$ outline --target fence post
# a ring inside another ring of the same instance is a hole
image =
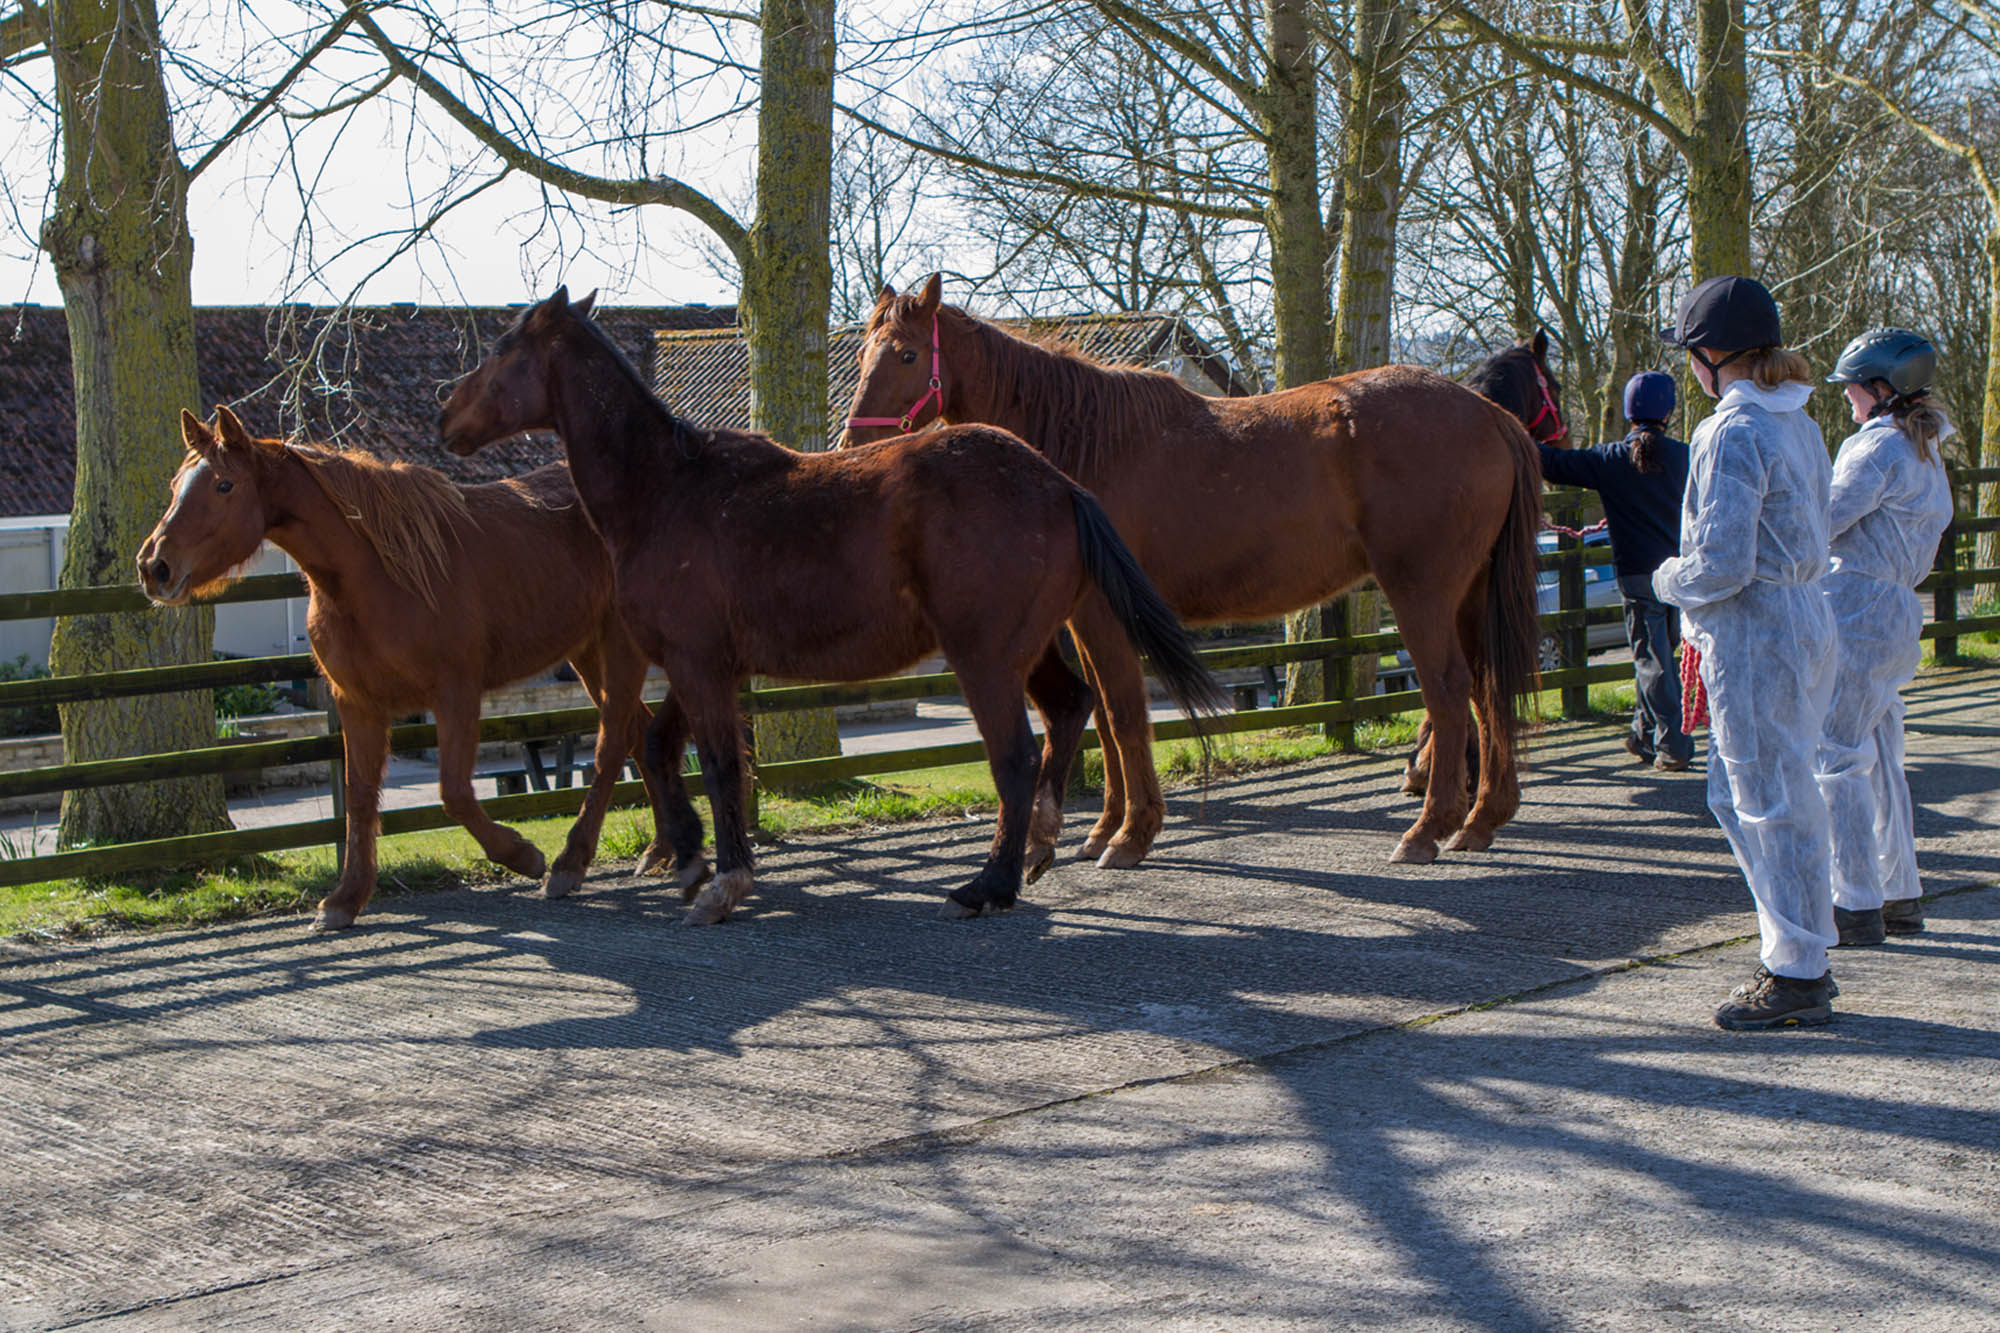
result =
[[[1943,533],[1933,565],[1940,577],[1933,594],[1933,619],[1941,625],[1954,626],[1959,617],[1956,547],[1959,535],[1955,516]],[[1957,635],[1940,634],[1933,642],[1933,658],[1936,663],[1947,664],[1957,661]]]
[[[344,783],[344,744],[340,717],[330,684],[325,678],[312,681],[310,692],[311,700],[324,709],[328,735],[342,740],[342,744],[329,761],[329,782],[333,817],[344,824],[346,817]],[[346,840],[344,835],[335,840],[336,874],[344,873],[344,864]]]
[[[1337,657],[1330,657],[1322,662],[1323,698],[1328,703],[1352,704],[1355,696],[1356,673],[1353,652],[1349,649]],[[1330,613],[1323,622],[1323,630],[1328,638],[1345,640],[1351,637],[1353,621],[1351,595],[1338,598],[1330,607]],[[1328,722],[1323,730],[1324,737],[1344,752],[1356,750],[1355,724],[1351,716]]]
[[[1582,545],[1578,538],[1558,533],[1557,551],[1565,556],[1558,570],[1559,610],[1566,615],[1578,613],[1579,623],[1565,625],[1559,633],[1562,667],[1566,670],[1588,664],[1587,628],[1581,621],[1581,614],[1586,607]],[[1588,713],[1588,685],[1583,683],[1562,686],[1560,695],[1562,715],[1567,719],[1581,718]],[[1581,516],[1576,506],[1565,509],[1564,522],[1572,524]]]

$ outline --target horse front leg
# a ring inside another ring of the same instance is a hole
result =
[[[988,860],[974,879],[949,894],[942,913],[947,919],[968,919],[987,911],[1004,912],[1015,906],[1022,880],[1024,854],[1041,761],[1025,709],[1021,705],[1022,682],[1010,672],[989,666],[967,668],[953,661],[965,700],[982,735],[1001,808]]]
[[[1428,863],[1437,857],[1438,839],[1462,825],[1468,808],[1465,753],[1470,727],[1471,672],[1449,622],[1442,625],[1406,620],[1398,607],[1398,620],[1418,676],[1433,729],[1431,748],[1432,762],[1423,809],[1390,858],[1392,862]]]
[[[548,867],[543,853],[516,831],[491,819],[473,793],[472,777],[478,742],[478,695],[437,698],[434,705],[437,720],[440,799],[448,814],[475,839],[488,859],[528,879],[541,881]]]
[[[1094,708],[1094,692],[1070,668],[1053,641],[1027,677],[1027,691],[1043,720],[1045,737],[1034,795],[1024,865],[1025,882],[1034,883],[1053,863],[1063,821],[1062,804],[1068,779],[1086,724]]]
[[[683,762],[689,735],[689,723],[679,698],[670,686],[668,695],[648,724],[640,764],[654,802],[656,839],[641,858],[635,873],[644,874],[671,863],[683,902],[689,901],[713,873],[703,852],[704,826],[690,799]]]
[[[716,877],[695,897],[681,923],[693,927],[720,923],[754,891],[754,859],[744,815],[742,723],[733,681],[685,697],[714,824],[716,863]],[[684,673],[668,668],[676,691],[681,690]]]
[[[1122,782],[1122,815],[1116,830],[1105,844],[1097,863],[1102,868],[1130,868],[1144,859],[1164,824],[1165,804],[1154,769],[1148,695],[1142,667],[1128,639],[1099,592],[1088,595],[1071,624],[1080,650],[1093,673],[1100,700],[1100,741],[1104,750],[1107,776],[1105,819],[1100,820],[1099,831],[1113,814],[1112,763],[1114,749]]]
[[[310,929],[316,932],[333,932],[352,926],[371,898],[377,883],[376,855],[381,787],[386,769],[389,724],[386,716],[351,701],[335,701],[339,709],[344,752],[345,849],[343,870],[334,890],[321,900]]]

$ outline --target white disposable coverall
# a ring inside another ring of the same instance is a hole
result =
[[[1793,382],[1768,390],[1742,379],[1728,386],[1715,411],[1693,434],[1678,556],[1667,559],[1653,574],[1655,594],[1682,611],[1684,635],[1696,645],[1710,712],[1707,800],[1744,873],[1757,907],[1764,967],[1781,976],[1815,979],[1827,972],[1827,949],[1836,942],[1830,887],[1827,812],[1814,777],[1814,755],[1831,692],[1833,624],[1819,584],[1827,568],[1830,465],[1822,435],[1802,409],[1811,387]]]
[[[1816,758],[1817,781],[1828,808],[1831,836],[1833,902],[1848,911],[1878,908],[1887,900],[1919,897],[1909,791],[1904,768],[1904,709],[1899,689],[1913,677],[1920,657],[1921,606],[1913,589],[1926,575],[1954,508],[1944,467],[1924,459],[1888,416],[1877,418],[1842,443],[1834,466],[1831,493],[1831,570],[1822,587],[1836,625],[1838,648],[1834,688]]]

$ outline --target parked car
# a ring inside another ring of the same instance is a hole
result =
[[[1614,567],[1609,563],[1584,565],[1584,595],[1586,609],[1623,608]],[[1413,690],[1419,687],[1406,649],[1397,651],[1393,667],[1385,662],[1377,674],[1377,692]],[[1586,643],[1588,654],[1626,646],[1627,642],[1622,616],[1618,619],[1587,626]],[[1543,570],[1537,577],[1538,614],[1547,615],[1561,610],[1558,570]],[[1541,669],[1552,670],[1561,665],[1561,646],[1558,631],[1546,629],[1540,637],[1539,657]],[[1538,535],[1538,549],[1545,555],[1557,551],[1557,534],[1545,530]],[[1586,548],[1609,547],[1609,534],[1602,530],[1587,534],[1581,541]]]

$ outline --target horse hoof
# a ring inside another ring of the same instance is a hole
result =
[[[1402,793],[1410,795],[1424,795],[1427,791],[1427,780],[1420,778],[1414,774],[1407,774],[1401,787]]]
[[[524,878],[539,881],[544,877],[548,869],[546,858],[540,850],[530,845],[524,845],[522,849],[510,856],[510,858],[500,863]]]
[[[1081,845],[1076,854],[1076,860],[1095,860],[1101,856],[1109,844],[1108,837],[1093,834]]]
[[[1144,859],[1149,849],[1123,844],[1113,843],[1106,847],[1097,862],[1098,868],[1111,869],[1122,869],[1135,867]]]
[[[695,927],[719,924],[726,920],[729,914],[727,905],[717,902],[704,900],[693,903],[684,914],[680,923],[683,927]]]
[[[981,916],[982,907],[966,905],[951,897],[947,897],[942,906],[939,915],[944,920],[968,920]]]
[[[1052,844],[1029,848],[1024,870],[1024,882],[1030,884],[1035,882],[1052,867],[1055,859],[1055,850]]]
[[[1454,851],[1485,851],[1491,848],[1493,841],[1493,833],[1468,828],[1461,828],[1446,844],[1446,849]]]
[[[356,919],[355,914],[341,909],[321,906],[310,926],[311,933],[320,934],[337,932],[352,926]]]
[[[541,892],[544,899],[557,899],[565,897],[574,892],[583,882],[582,872],[560,869],[556,869],[548,872],[542,881]]]
[[[1390,858],[1391,863],[1426,864],[1436,861],[1438,853],[1436,843],[1428,840],[1420,841],[1407,838],[1400,842]]]
[[[697,856],[680,867],[676,875],[676,884],[683,902],[688,902],[693,900],[703,884],[711,878],[712,872],[706,857]]]
[[[633,871],[634,876],[644,876],[667,867],[673,862],[672,852],[655,844],[648,847],[637,862]]]

